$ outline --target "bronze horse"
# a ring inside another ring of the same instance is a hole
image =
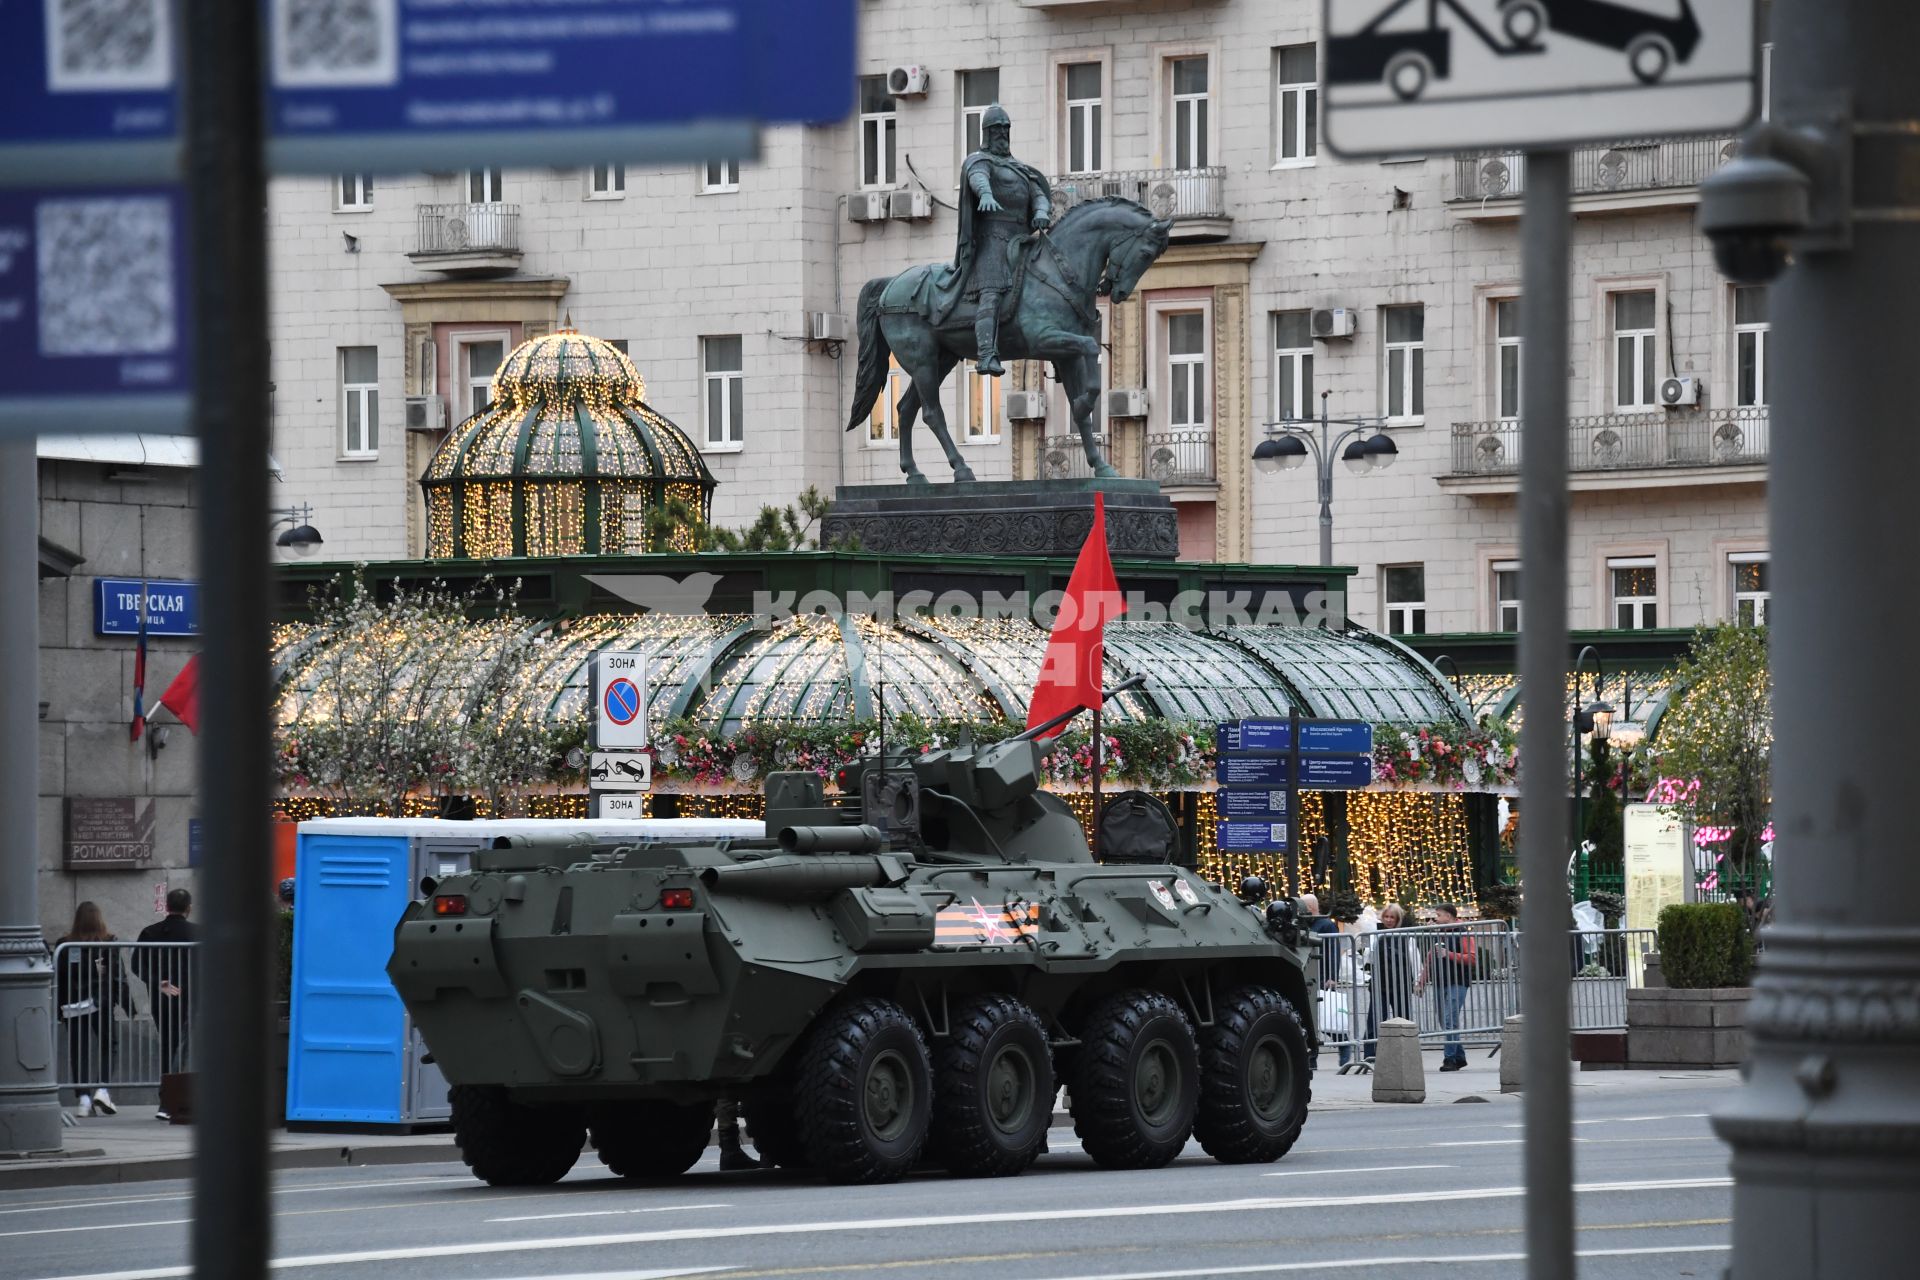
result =
[[[1172,224],[1134,201],[1107,196],[1069,209],[1050,230],[1027,237],[1017,288],[1008,292],[1012,309],[1003,319],[999,346],[1004,359],[1048,359],[1065,393],[1095,477],[1118,475],[1101,454],[1094,430],[1094,411],[1101,393],[1098,294],[1123,302],[1167,246]],[[887,381],[890,354],[911,379],[898,404],[900,467],[910,485],[929,483],[912,458],[912,424],[922,410],[960,483],[976,479],[951,438],[939,399],[939,389],[958,361],[978,357],[971,309],[959,308],[938,327],[931,321],[933,282],[945,264],[924,264],[892,277],[871,279],[861,290],[858,308],[859,365],[848,431],[866,422]]]

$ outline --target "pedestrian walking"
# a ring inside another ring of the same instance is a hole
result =
[[[56,979],[59,1012],[66,1034],[70,1070],[77,1089],[77,1113],[82,1117],[116,1114],[118,1109],[107,1087],[112,1073],[113,1021],[116,1008],[132,1008],[120,950],[102,945],[119,941],[107,927],[102,909],[91,900],[79,903],[69,932],[57,940],[56,947],[77,943],[61,954]]]
[[[1395,1018],[1415,1020],[1413,989],[1417,965],[1411,941],[1395,932],[1407,927],[1412,917],[1408,908],[1398,903],[1389,903],[1379,911],[1379,922],[1370,946],[1370,979],[1372,991],[1369,1024],[1369,1042],[1377,1043],[1379,1022]]]
[[[1444,1039],[1441,1071],[1455,1071],[1465,1068],[1467,1062],[1459,1030],[1461,1015],[1477,964],[1477,944],[1472,934],[1458,928],[1460,921],[1458,906],[1441,902],[1434,907],[1435,924],[1448,931],[1439,935],[1428,950],[1413,987],[1414,995],[1419,996],[1429,984],[1434,985],[1441,1026],[1449,1033]]]
[[[143,947],[134,957],[136,973],[147,986],[159,1043],[159,1075],[185,1070],[190,1058],[191,993],[194,952],[189,946]],[[191,921],[192,896],[186,889],[173,889],[166,895],[166,917],[142,930],[137,940],[141,943],[191,943],[197,941],[197,927]],[[167,1110],[156,1111],[156,1119],[170,1120]]]

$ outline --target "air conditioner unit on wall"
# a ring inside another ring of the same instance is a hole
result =
[[[1665,379],[1660,386],[1660,401],[1663,406],[1674,408],[1698,406],[1701,395],[1701,380],[1693,376],[1678,376]]]
[[[847,201],[849,221],[857,223],[872,223],[888,220],[890,191],[861,191],[848,194]]]
[[[1310,323],[1311,335],[1314,339],[1341,339],[1353,337],[1358,327],[1358,316],[1355,310],[1347,308],[1325,308],[1312,310]]]
[[[930,193],[917,189],[891,191],[889,201],[889,217],[893,220],[922,220],[931,219],[933,215],[933,205]]]
[[[890,68],[887,77],[888,94],[895,97],[923,97],[928,93],[930,85],[930,74],[925,67],[918,65],[906,65]]]
[[[1005,396],[1005,412],[1009,421],[1044,422],[1047,416],[1046,393],[1034,391],[1008,391]]]
[[[409,396],[405,397],[405,428],[410,431],[443,431],[447,425],[446,403],[443,397],[436,394]]]
[[[845,315],[828,312],[808,312],[808,340],[816,342],[844,342],[850,339],[849,324]]]
[[[1121,388],[1108,391],[1107,405],[1108,416],[1113,418],[1132,419],[1145,418],[1149,411],[1148,392],[1142,388]]]

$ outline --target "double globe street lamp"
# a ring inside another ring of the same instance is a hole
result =
[[[1386,420],[1382,418],[1330,419],[1328,407],[1329,390],[1321,392],[1322,412],[1317,422],[1309,419],[1288,419],[1264,425],[1269,436],[1253,450],[1252,459],[1258,470],[1267,473],[1297,469],[1313,456],[1318,466],[1320,565],[1332,565],[1332,464],[1336,453],[1352,474],[1363,474],[1392,466],[1398,451],[1394,441],[1381,430]],[[1335,425],[1347,428],[1335,436],[1331,430]]]

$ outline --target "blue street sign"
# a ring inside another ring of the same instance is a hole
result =
[[[1374,778],[1373,758],[1369,756],[1303,755],[1300,760],[1299,785],[1302,790],[1337,790],[1362,789],[1371,784]]]
[[[150,636],[191,636],[200,634],[201,603],[199,582],[149,579],[145,582],[147,631]],[[94,593],[96,635],[135,636],[139,631],[142,581],[138,579],[97,578]]]
[[[1217,729],[1217,741],[1221,750],[1283,752],[1292,749],[1290,722],[1284,719],[1244,719],[1240,721],[1220,724]]]
[[[1273,820],[1285,819],[1288,812],[1287,793],[1284,787],[1263,787],[1258,788],[1240,787],[1225,787],[1216,792],[1216,810],[1221,817]]]
[[[187,226],[182,192],[173,186],[0,190],[0,434],[106,430],[176,434],[187,431],[192,358],[191,306],[187,305]]]
[[[203,848],[203,821],[199,818],[188,818],[188,840],[189,868],[197,868],[201,865]]]
[[[1267,755],[1263,756],[1219,754],[1216,761],[1216,781],[1221,786],[1256,786],[1277,787],[1286,786],[1289,758],[1285,755]]]
[[[1373,747],[1373,729],[1370,723],[1359,721],[1317,720],[1302,720],[1301,725],[1301,750],[1305,753],[1371,754]]]
[[[175,89],[174,5],[157,0],[109,5],[18,0],[4,6],[6,39],[0,42],[0,182],[164,181],[178,174],[180,117]]]
[[[331,22],[311,22],[309,7],[293,0],[261,0],[268,10],[270,168],[277,172],[409,169],[434,156],[436,165],[694,160],[752,151],[758,123],[820,123],[840,120],[851,110],[856,82],[856,0],[514,0],[378,0],[334,9]]]
[[[1216,840],[1218,849],[1222,852],[1285,852],[1288,846],[1288,824],[1283,822],[1219,821],[1216,825]]]

